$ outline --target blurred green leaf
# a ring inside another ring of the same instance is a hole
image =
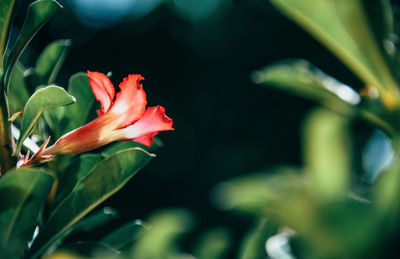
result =
[[[369,25],[375,37],[382,48],[391,56],[393,56],[394,46],[392,40],[394,33],[394,20],[391,2],[390,0],[378,0],[376,1],[364,1],[363,6],[365,8],[366,16],[368,19]],[[392,46],[386,45],[391,44]]]
[[[43,84],[49,84],[53,83],[65,59],[71,44],[71,40],[58,40],[49,44],[43,51],[40,55],[36,62],[35,68],[35,72],[41,77]]]
[[[178,14],[182,17],[190,21],[195,22],[204,21],[218,11],[221,4],[221,0],[206,0],[196,1],[176,0],[172,0],[173,3]]]
[[[90,258],[85,256],[79,255],[75,252],[64,249],[61,249],[46,257],[46,259],[88,259]]]
[[[345,118],[331,111],[324,109],[318,109],[310,113],[305,121],[303,132],[303,145],[304,149],[303,153],[308,175],[311,182],[311,187],[315,193],[316,197],[323,199],[341,199],[347,196],[350,186],[352,171],[352,144],[349,129],[349,121]]]
[[[10,87],[9,92],[7,96],[11,112],[14,113],[19,111],[23,111],[25,105],[29,98],[30,94],[26,85],[24,77],[24,68],[21,64],[17,62],[12,72],[10,82]]]
[[[267,218],[273,222],[271,226],[287,226],[295,231],[298,238],[307,245],[307,249],[318,255],[316,258],[358,258],[364,258],[374,250],[373,243],[378,230],[374,215],[371,211],[368,203],[357,201],[346,197],[341,200],[322,200],[314,195],[310,195],[310,183],[304,180],[302,176],[281,173],[272,175],[264,174],[256,174],[239,177],[228,181],[217,188],[217,197],[220,201],[221,207],[233,209],[243,212],[249,212],[258,217]],[[254,257],[261,253],[258,248],[259,253],[254,252]],[[257,241],[254,245],[260,245]]]
[[[299,170],[288,167],[282,167],[271,170],[267,170],[266,172],[255,173],[250,175],[240,176],[221,183],[214,188],[212,195],[213,200],[218,207],[225,210],[232,209],[250,213],[259,216],[264,216],[269,213],[272,205],[283,201],[286,197],[290,197],[299,190],[303,190],[305,185],[304,181],[299,175]]]
[[[52,85],[40,89],[35,92],[29,99],[25,106],[23,114],[22,123],[20,131],[20,137],[18,140],[16,149],[15,154],[19,154],[22,144],[25,139],[30,133],[41,115],[44,111],[52,108],[58,106],[71,104],[71,103],[75,102],[75,98],[67,93],[63,88],[56,86]]]
[[[211,229],[202,234],[198,240],[195,249],[194,247],[193,255],[198,259],[221,259],[226,258],[228,250],[231,245],[232,241],[231,234],[227,229],[219,227],[221,228],[217,228]]]
[[[58,175],[58,183],[57,192],[54,201],[53,207],[56,207],[64,198],[70,194],[76,184],[88,174],[93,167],[103,159],[102,155],[94,154],[83,154],[72,159],[68,167],[64,171],[62,175]]]
[[[157,259],[162,258],[167,259],[178,258],[180,253],[176,242],[179,237],[190,230],[192,226],[192,219],[188,212],[180,209],[170,209],[156,212],[151,215],[149,219],[145,221],[149,227],[149,231],[145,232],[135,243],[133,247],[132,253],[130,258],[153,259]]]
[[[150,154],[143,150],[138,148],[134,148],[121,151],[97,164],[88,174],[77,183],[72,191],[52,212],[46,224],[42,229],[32,246],[30,252],[31,258],[36,258],[46,251],[48,247],[64,233],[94,208],[106,199],[123,187],[131,177],[135,175],[141,168],[147,164],[154,155]]]
[[[119,251],[116,250],[108,246],[98,242],[88,241],[79,241],[77,242],[68,244],[64,246],[63,246],[61,250],[68,251],[72,251],[75,253],[86,257],[100,259],[109,259],[118,258],[117,256],[119,255]],[[67,258],[65,259],[69,259],[71,258]]]
[[[62,6],[54,0],[39,0],[34,2],[30,5],[23,25],[16,41],[11,51],[6,60],[5,77],[4,81],[7,88],[10,75],[16,62],[26,47],[32,39],[48,20],[51,19]]]
[[[293,59],[295,60],[286,60],[270,65],[263,69],[252,74],[253,81],[256,83],[261,83],[276,87],[279,89],[292,93],[317,101],[326,106],[334,110],[347,114],[353,114],[355,111],[355,105],[359,104],[361,99],[358,93],[348,86],[327,75],[317,68],[305,60]]]
[[[337,0],[325,1],[313,0],[309,1],[287,0],[272,0],[271,2],[280,10],[300,25],[311,34],[319,40],[336,55],[363,80],[366,85],[377,87],[381,93],[382,100],[389,109],[399,105],[400,93],[398,88],[390,66],[385,57],[387,56],[383,49],[381,39],[376,39],[373,31],[370,27],[363,0]],[[368,1],[368,4],[373,5],[375,1]],[[381,15],[383,18],[386,14]]]
[[[239,254],[238,259],[266,259],[267,255],[265,248],[266,243],[267,239],[277,232],[276,222],[275,224],[269,220],[261,220],[258,224],[247,233],[241,242],[239,249]]]
[[[381,174],[373,188],[373,195],[374,207],[381,220],[383,220],[382,225],[382,230],[389,231],[394,231],[391,229],[394,225],[399,223],[400,207],[399,197],[400,193],[400,160],[397,158],[394,164],[388,169]]]
[[[109,234],[102,238],[100,242],[118,250],[124,250],[142,235],[147,229],[146,225],[140,220],[135,220],[124,225],[115,230]]]
[[[38,223],[38,217],[40,213],[46,197],[50,191],[53,183],[53,177],[50,175],[38,169],[15,169],[0,178],[0,195],[3,199],[0,199],[0,258],[20,258],[32,237],[34,230]]]

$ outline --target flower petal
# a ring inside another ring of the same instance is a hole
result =
[[[89,83],[96,98],[101,104],[101,110],[98,111],[99,116],[100,115],[106,112],[109,108],[110,107],[115,95],[115,90],[113,85],[110,80],[105,74],[98,72],[92,72],[88,71],[87,74],[89,77]]]
[[[120,115],[119,128],[122,128],[126,126],[131,124],[137,120],[144,114],[146,107],[147,102],[146,99],[146,95],[140,82],[145,79],[141,75],[137,74],[130,74],[120,83],[119,87],[121,90],[117,95],[115,101],[110,109],[110,113],[112,113]]]
[[[150,147],[152,145],[153,141],[153,137],[159,133],[155,133],[153,134],[152,134],[141,137],[133,139],[135,141],[142,144]]]
[[[83,126],[67,133],[62,136],[57,140],[55,144],[48,148],[43,151],[43,155],[66,154],[70,154],[81,153],[95,149],[112,142],[121,139],[121,136],[116,134],[117,133],[116,129],[117,123],[114,122],[118,119],[118,115],[109,113],[105,113],[94,120]]]
[[[165,113],[164,107],[160,106],[147,108],[143,115],[138,121],[131,125],[121,130],[123,133],[125,140],[131,139],[135,141],[139,142],[145,145],[150,146],[152,142],[152,137],[156,135],[160,131],[173,130],[172,126],[173,122]]]

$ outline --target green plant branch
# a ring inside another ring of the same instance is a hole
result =
[[[10,124],[8,121],[9,115],[7,99],[4,91],[2,91],[0,95],[0,111],[0,164],[1,170],[3,173],[9,170],[15,166],[15,158],[12,157],[12,141]]]

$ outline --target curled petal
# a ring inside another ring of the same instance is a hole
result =
[[[146,95],[140,82],[145,79],[141,75],[137,74],[130,74],[120,83],[119,87],[121,90],[117,95],[115,101],[110,109],[110,113],[118,114],[120,117],[119,128],[122,128],[126,126],[131,124],[137,120],[144,114],[146,107],[147,102]]]
[[[150,146],[152,142],[152,138],[161,131],[173,130],[172,126],[173,122],[165,113],[164,107],[160,106],[154,107],[149,107],[138,121],[131,125],[121,130],[123,134],[125,140],[131,139],[146,145]]]
[[[105,74],[97,72],[92,72],[88,71],[87,74],[89,77],[89,83],[96,98],[101,104],[101,110],[98,111],[99,116],[100,115],[106,112],[110,107],[114,98],[115,94],[115,90],[113,85],[110,80]]]

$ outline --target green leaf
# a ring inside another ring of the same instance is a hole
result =
[[[376,211],[380,218],[385,223],[382,230],[393,231],[393,226],[399,222],[400,208],[399,198],[400,196],[400,176],[399,172],[400,168],[400,161],[398,158],[395,162],[389,169],[382,173],[382,174],[373,187],[373,204]]]
[[[125,249],[135,241],[141,235],[147,230],[147,226],[140,220],[135,220],[124,225],[115,230],[109,234],[102,238],[100,242],[118,250],[121,250]]]
[[[70,243],[64,246],[59,250],[64,251],[72,251],[76,254],[80,254],[80,257],[75,259],[93,258],[114,259],[123,259],[119,255],[119,251],[98,242],[88,241],[79,241],[74,243]],[[69,258],[71,257],[53,257],[56,258],[74,259],[75,257]]]
[[[240,244],[239,253],[239,259],[263,259],[267,258],[267,254],[265,248],[266,243],[267,239],[273,235],[277,232],[277,228],[276,224],[269,220],[261,220],[258,224],[251,229],[244,237]]]
[[[71,40],[58,40],[49,44],[42,52],[37,60],[35,67],[35,72],[40,76],[43,81],[42,84],[48,84],[53,83],[65,59],[71,44]]]
[[[128,258],[155,259],[163,258],[166,259],[171,259],[180,258],[179,254],[180,254],[179,248],[177,243],[177,239],[190,230],[193,224],[191,215],[187,211],[180,209],[170,209],[168,210],[164,210],[158,211],[152,214],[149,219],[145,221],[149,226],[149,231],[145,232],[134,244],[131,256]]]
[[[395,51],[393,43],[394,27],[394,20],[391,2],[390,0],[378,0],[376,1],[364,1],[363,5],[365,9],[366,15],[368,17],[369,25],[375,37],[387,53],[391,56],[393,56]],[[386,45],[391,44],[392,46]]]
[[[26,47],[39,30],[43,27],[45,23],[55,15],[57,11],[63,7],[60,4],[53,0],[39,0],[34,2],[30,5],[23,25],[16,41],[11,51],[6,60],[5,76],[4,81],[8,91],[9,78],[11,74],[13,68],[16,62]]]
[[[277,167],[279,168],[272,169],[234,178],[218,184],[214,189],[212,195],[213,201],[220,209],[227,210],[235,210],[248,213],[259,216],[260,215],[264,216],[269,214],[271,207],[282,202],[288,197],[300,191],[303,191],[305,186],[304,180],[298,175],[300,170],[289,167]]]
[[[73,231],[80,231],[89,232],[95,229],[95,228],[103,226],[108,222],[118,217],[118,211],[113,208],[109,207],[105,207],[100,210],[93,213],[82,219],[76,224],[72,227]]]
[[[26,85],[24,77],[24,68],[18,61],[11,75],[10,88],[9,92],[7,96],[9,105],[10,105],[11,113],[15,113],[19,111],[23,111],[25,105],[29,98],[30,94]]]
[[[334,110],[347,114],[353,114],[355,110],[355,105],[359,104],[361,99],[358,93],[348,86],[327,75],[323,72],[305,60],[293,59],[295,60],[286,60],[270,65],[263,69],[252,74],[252,78],[254,82],[276,87],[287,92],[305,97],[318,102]]]
[[[360,95],[350,87],[329,76],[305,60],[296,59],[284,60],[268,66],[258,71],[253,72],[252,78],[255,83],[263,84],[274,87],[292,94],[294,94],[316,101],[328,108],[350,117],[356,115],[370,123],[384,130],[387,134],[392,136],[396,134],[392,125],[387,122],[390,119],[381,115],[385,113],[385,107],[377,100],[361,99]]]
[[[53,182],[52,176],[38,169],[15,169],[0,178],[0,211],[0,258],[20,258],[27,246],[27,242],[31,240],[34,230],[38,223],[38,218],[47,195],[51,189]]]
[[[77,99],[75,103],[76,104],[65,107],[60,107],[53,110],[47,113],[48,121],[50,121],[51,127],[57,137],[59,137],[66,133],[79,127],[86,123],[92,109],[91,109],[95,102],[94,95],[89,84],[89,80],[88,76],[84,73],[75,73],[69,80],[68,92]]]
[[[85,177],[95,165],[99,162],[104,158],[100,155],[94,154],[84,154],[73,158],[69,166],[64,170],[63,174],[57,176],[59,180],[57,191],[54,202],[53,207],[57,206],[66,196],[70,194],[77,182]]]
[[[128,181],[132,177],[144,166],[147,164],[154,155],[150,154],[143,150],[138,148],[124,150],[104,160],[98,164],[82,179],[76,184],[72,192],[54,209],[47,222],[32,246],[30,254],[31,258],[36,258],[46,251],[47,248],[59,237],[94,208],[106,199],[123,187]]]
[[[193,254],[197,259],[221,259],[226,258],[228,250],[232,242],[231,233],[226,228],[219,228],[211,229],[202,234],[198,240],[195,248]]]
[[[60,235],[58,237],[52,244],[49,248],[49,251],[57,250],[59,246],[63,243],[64,239],[68,237],[71,233],[82,232],[80,231],[89,232],[98,227],[103,226],[108,222],[118,217],[118,213],[114,208],[106,207],[98,211],[94,212],[80,220],[66,231]]]
[[[31,93],[39,89],[37,88],[43,87],[44,84],[42,83],[43,81],[35,71],[35,69],[30,67],[31,68],[27,68],[24,72],[24,77],[27,87],[30,91]]]
[[[6,45],[8,41],[8,38],[11,27],[10,23],[12,19],[13,13],[16,7],[20,1],[10,0],[4,0],[0,2],[0,31],[1,29],[0,36],[0,57],[4,58],[3,54],[4,55],[6,49]],[[3,73],[3,60],[0,60],[0,72]]]
[[[66,126],[60,125],[63,129],[63,133],[70,131],[83,125],[87,122],[91,109],[94,105],[95,101],[94,95],[89,84],[89,80],[88,76],[84,73],[77,73],[72,76],[69,81],[68,91],[72,96],[76,97],[76,104],[72,105],[65,108],[64,116],[64,120],[66,120]]]
[[[163,146],[163,143],[161,139],[157,137],[154,137],[154,139],[153,144],[149,147],[140,143],[133,141],[120,141],[112,144],[107,147],[102,153],[103,157],[108,157],[120,151],[121,150],[129,148],[138,147],[150,152],[154,151],[159,148]]]
[[[381,94],[382,101],[389,109],[399,105],[400,93],[389,63],[386,58],[386,54],[383,50],[381,39],[376,39],[372,28],[371,30],[364,4],[373,5],[375,1],[369,1],[366,3],[362,0],[332,0],[328,1],[312,0],[308,1],[288,0],[272,0],[271,2],[281,11],[296,22],[325,45],[330,50],[335,54],[367,85],[377,87]],[[384,12],[381,17],[385,16]]]
[[[102,154],[105,157],[109,157],[124,149],[138,147],[143,149],[149,151],[149,147],[134,141],[122,141],[112,144],[103,151]]]
[[[312,188],[315,192],[315,196],[321,199],[332,199],[343,198],[347,196],[349,190],[352,172],[352,152],[351,139],[349,131],[349,121],[343,117],[335,113],[325,109],[317,109],[310,114],[306,120],[303,131],[304,147],[304,158]]]
[[[40,89],[35,92],[30,98],[26,104],[24,109],[22,123],[20,131],[20,136],[18,140],[16,149],[15,154],[19,154],[22,144],[26,137],[28,137],[33,128],[41,115],[44,111],[52,108],[58,106],[71,104],[71,103],[75,102],[75,98],[67,93],[63,88],[56,86],[52,85]]]

